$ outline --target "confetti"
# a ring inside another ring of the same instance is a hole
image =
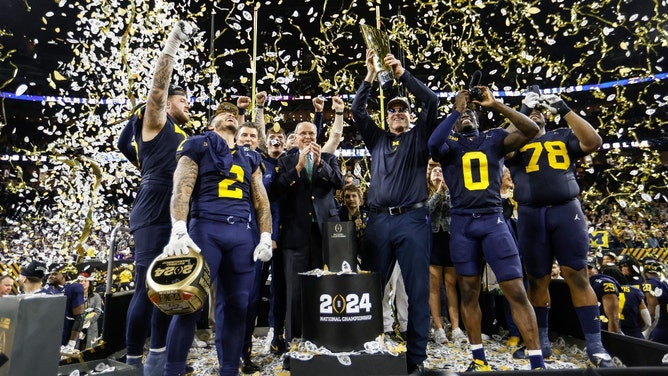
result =
[[[631,208],[631,203],[657,201],[666,202],[668,174],[659,154],[668,143],[665,137],[643,146],[644,139],[666,129],[668,96],[655,94],[666,84],[660,80],[576,91],[583,86],[656,75],[665,72],[666,43],[660,31],[665,30],[668,7],[664,1],[641,9],[633,4],[608,0],[571,4],[557,0],[532,2],[478,0],[473,3],[404,0],[378,5],[378,21],[374,2],[355,0],[341,4],[309,1],[286,10],[269,2],[258,3],[259,26],[257,44],[253,44],[253,6],[237,0],[225,6],[202,0],[180,2],[137,0],[128,5],[119,0],[70,2],[59,0],[41,14],[34,14],[34,21],[45,32],[31,42],[37,46],[51,44],[72,49],[73,58],[48,69],[52,72],[44,81],[59,97],[87,99],[85,103],[62,101],[44,102],[43,121],[35,136],[14,147],[16,152],[33,157],[49,156],[48,168],[36,178],[43,190],[28,180],[12,185],[10,193],[24,197],[25,201],[5,210],[19,210],[26,213],[17,223],[45,223],[58,229],[56,246],[66,248],[81,242],[89,227],[110,227],[127,222],[139,176],[137,169],[115,154],[115,141],[132,106],[146,100],[151,77],[152,64],[172,24],[180,17],[200,23],[202,32],[179,51],[172,81],[186,85],[194,98],[192,127],[201,130],[217,101],[248,93],[253,80],[271,96],[310,96],[354,93],[364,74],[364,41],[358,25],[377,25],[388,34],[391,52],[402,59],[406,68],[420,77],[431,89],[448,94],[465,86],[472,71],[481,69],[486,86],[519,92],[529,84],[539,83],[542,89],[576,88],[573,92],[560,93],[609,141],[589,162],[582,162],[583,201],[599,207]],[[21,96],[27,90],[13,61],[16,51],[0,47],[0,60],[17,70],[2,86]],[[276,100],[264,110],[267,119],[289,131],[288,100]],[[353,171],[365,189],[369,179],[368,159],[341,157],[341,165]],[[354,132],[344,137],[349,148],[362,148]],[[498,117],[488,112],[483,118],[487,126],[501,125]],[[441,115],[452,110],[452,100],[441,100]],[[0,46],[13,31],[0,29]],[[508,97],[505,102],[519,107],[520,98]],[[42,218],[40,207],[50,208],[50,218]],[[68,28],[59,21],[66,17],[75,23]],[[252,46],[258,47],[255,61]],[[550,120],[564,124],[559,117]],[[378,113],[371,114],[380,123]]]

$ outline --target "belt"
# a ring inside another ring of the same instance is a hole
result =
[[[386,207],[372,207],[368,210],[372,213],[377,214],[381,214],[398,215],[403,214],[414,209],[417,209],[425,206],[425,202],[419,202],[414,204],[406,206]]]

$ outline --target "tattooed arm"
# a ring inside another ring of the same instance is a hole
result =
[[[147,102],[146,110],[142,130],[142,137],[143,141],[149,141],[155,137],[164,126],[167,118],[168,96],[168,91],[174,65],[175,56],[180,45],[192,37],[198,30],[197,26],[183,21],[178,21],[173,27],[157,60],[153,75],[151,88]]]
[[[186,221],[188,216],[191,196],[198,177],[198,164],[186,156],[180,156],[174,175],[173,191],[170,204],[171,216],[173,221]]]
[[[168,95],[168,90],[174,64],[174,57],[161,53],[156,64],[149,96],[147,101],[142,130],[142,137],[143,141],[150,141],[157,135],[164,126],[167,119],[167,114],[166,110]]]
[[[272,222],[269,202],[266,190],[262,181],[262,174],[260,168],[257,168],[253,173],[251,179],[251,195],[254,208],[256,213],[256,217],[260,233],[266,232],[271,234],[272,230]]]

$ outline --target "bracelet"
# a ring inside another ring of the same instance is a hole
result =
[[[335,112],[335,115],[344,115],[344,112]]]

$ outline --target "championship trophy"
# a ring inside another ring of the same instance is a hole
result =
[[[388,82],[394,79],[394,76],[391,68],[383,63],[383,60],[386,55],[390,53],[389,38],[387,34],[379,29],[368,25],[364,24],[360,25],[366,46],[369,49],[374,49],[374,60],[376,67],[378,81],[382,87]]]

